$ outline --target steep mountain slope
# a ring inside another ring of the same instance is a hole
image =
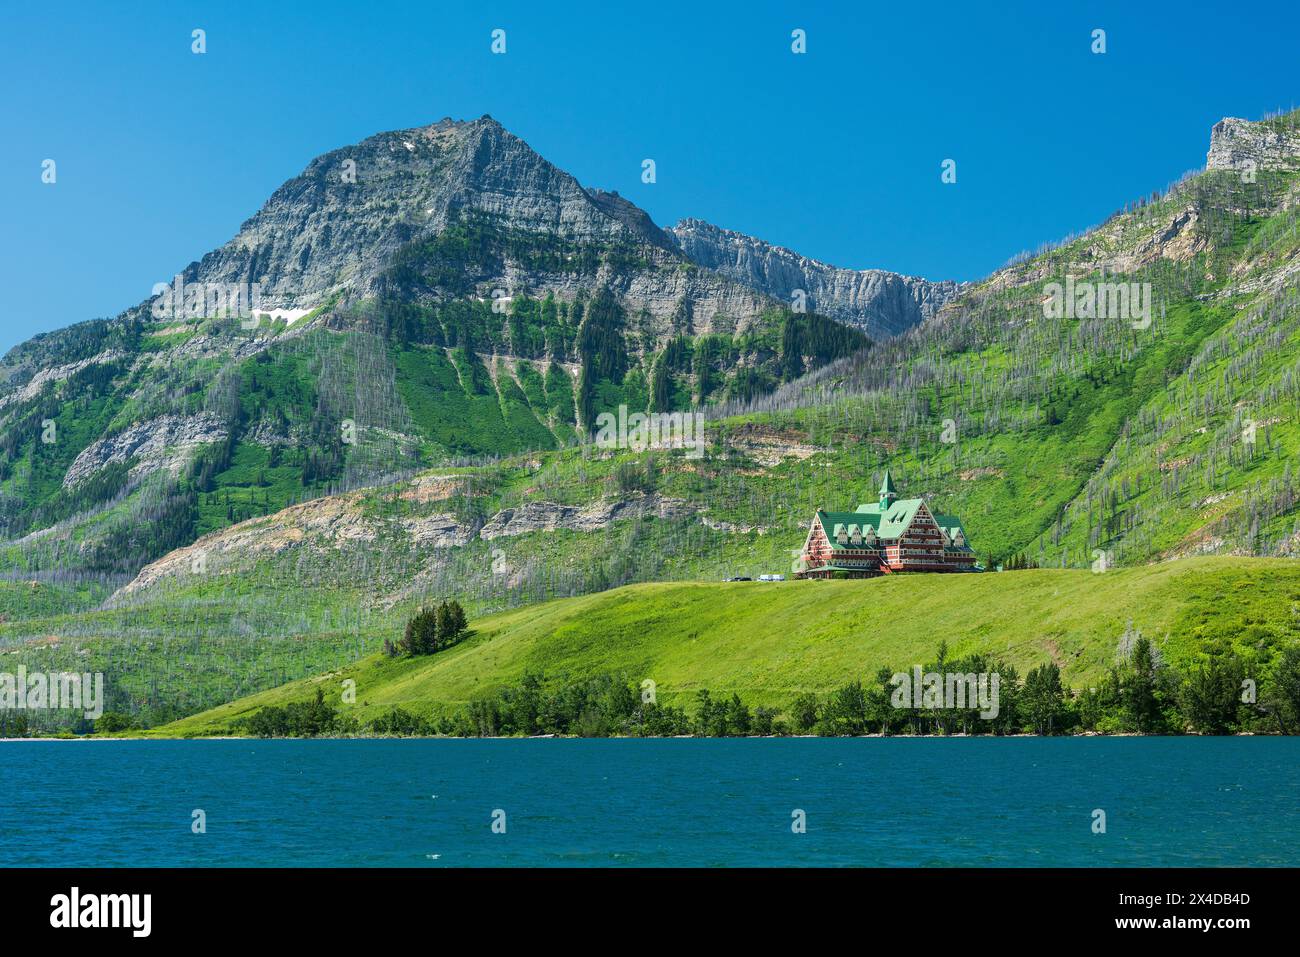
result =
[[[1017,561],[1078,566],[1143,561],[1200,551],[1263,554],[1292,553],[1296,498],[1290,465],[1300,447],[1294,385],[1300,351],[1296,330],[1298,256],[1296,158],[1278,144],[1295,143],[1300,113],[1249,124],[1234,120],[1216,127],[1207,170],[1125,206],[1094,230],[1020,260],[966,290],[929,322],[861,356],[828,367],[750,406],[772,412],[774,424],[851,435],[882,446],[881,461],[899,478],[939,494],[946,510],[963,516],[977,543],[997,539],[996,561],[1018,550]],[[1221,168],[1223,130],[1233,130],[1235,168]]]
[[[899,334],[931,317],[960,291],[963,285],[952,281],[934,282],[876,269],[852,270],[828,265],[740,233],[719,228],[697,219],[684,219],[670,233],[686,255],[699,264],[789,303],[802,292],[808,308],[859,328],[876,340]]]
[[[612,509],[630,493],[653,493],[684,504],[671,516],[682,531],[654,539],[655,563],[623,561],[609,584],[655,576],[775,571],[813,508],[837,501],[856,502],[887,466],[902,483],[963,517],[979,552],[992,564],[1009,559],[1083,567],[1209,551],[1288,555],[1295,547],[1291,460],[1296,450],[1294,384],[1300,349],[1296,341],[1297,183],[1291,160],[1275,151],[1297,123],[1294,115],[1254,124],[1261,149],[1247,174],[1241,120],[1215,129],[1233,129],[1241,168],[1222,169],[1217,131],[1207,171],[1135,203],[1082,237],[1015,264],[963,292],[939,316],[893,342],[826,367],[768,397],[723,408],[702,462],[674,454],[588,451],[536,456],[515,473],[509,464],[477,473],[484,524],[499,510]],[[1131,315],[1069,316],[1045,309],[1054,282],[1138,283]],[[485,596],[495,580],[485,572],[447,585]],[[748,537],[743,551],[733,551],[737,531],[757,528],[771,536]],[[610,561],[610,536],[585,546]],[[701,527],[723,533],[695,541],[685,529]],[[596,577],[563,588],[596,588]],[[527,599],[554,594],[529,587]]]
[[[489,118],[386,133],[320,157],[276,191],[230,242],[185,268],[171,286],[123,315],[36,337],[0,361],[0,535],[0,566],[21,572],[123,574],[206,531],[340,488],[350,488],[454,458],[560,447],[586,434],[602,411],[686,408],[725,399],[745,399],[868,344],[862,335],[814,314],[794,314],[773,298],[696,265],[642,211],[618,196],[584,188]]]

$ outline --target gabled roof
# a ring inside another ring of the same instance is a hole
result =
[[[880,539],[898,539],[907,529],[924,503],[922,499],[908,499],[893,502],[882,514],[877,502],[861,505],[856,512],[836,512],[818,511],[817,517],[833,547],[842,547],[834,540],[842,527],[850,534],[855,525],[865,533],[866,527],[871,527]]]
[[[905,531],[915,517],[916,513],[923,503],[923,499],[904,499],[891,502],[882,514],[879,503],[866,503],[859,505],[856,514],[859,520],[869,516],[879,536],[887,538],[897,538]]]
[[[971,551],[969,543],[969,537],[961,523],[958,517],[950,515],[936,515],[934,517],[936,523],[951,539],[955,531],[960,530],[962,534],[965,544],[959,548],[952,545],[946,546],[950,549],[962,551]]]
[[[817,516],[822,520],[824,530],[829,534],[833,534],[836,528],[843,526],[857,525],[864,529],[868,526],[878,530],[879,516],[852,512],[836,512],[820,511]]]
[[[817,511],[816,518],[820,523],[831,545],[832,549],[862,547],[863,546],[841,545],[835,540],[840,529],[845,529],[851,536],[853,527],[857,527],[863,535],[869,527],[875,532],[879,521],[879,516],[866,515],[854,512],[837,512]]]

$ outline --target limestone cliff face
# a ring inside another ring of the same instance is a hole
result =
[[[516,508],[506,508],[490,518],[479,531],[479,538],[489,541],[501,537],[510,537],[563,528],[583,532],[592,532],[606,529],[615,521],[649,514],[661,519],[676,518],[693,510],[685,501],[651,495],[613,500],[602,500],[584,507],[541,501],[530,501]]]
[[[1206,166],[1207,170],[1230,170],[1247,171],[1252,163],[1257,171],[1292,171],[1300,169],[1300,129],[1281,118],[1256,122],[1235,118],[1224,118],[1213,126]]]
[[[876,338],[895,336],[930,317],[960,290],[963,285],[952,281],[935,282],[876,269],[854,270],[832,266],[737,232],[722,229],[697,219],[684,219],[671,231],[683,252],[698,264],[790,304],[798,289],[807,295],[806,308],[856,326]]]

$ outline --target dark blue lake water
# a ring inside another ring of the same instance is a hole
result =
[[[1206,738],[976,739],[503,740],[18,742],[0,744],[0,866],[490,866],[779,866],[783,865],[1008,866],[1300,865],[1300,738]],[[190,830],[195,808],[206,813],[206,834]],[[792,812],[805,811],[807,833],[792,833]],[[1106,833],[1093,834],[1093,809],[1106,813]],[[491,830],[497,809],[505,813],[505,834]]]

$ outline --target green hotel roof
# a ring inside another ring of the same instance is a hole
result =
[[[964,539],[969,543],[969,538],[958,517],[947,515],[934,515],[935,522],[951,536],[955,531],[960,530]],[[969,551],[969,545],[964,546]]]
[[[900,537],[910,524],[923,503],[923,499],[903,499],[889,504],[882,515],[879,503],[863,503],[853,512],[839,512],[819,511],[816,516],[820,521],[833,550],[854,548],[863,546],[841,545],[836,540],[836,536],[842,527],[852,534],[853,525],[864,531],[870,526],[880,538],[892,539]],[[934,518],[937,525],[951,537],[958,529],[969,544],[969,537],[956,516],[935,514]],[[960,548],[949,546],[953,550],[966,551],[971,550],[967,544]]]
[[[881,537],[895,538],[902,534],[911,523],[924,500],[919,499],[900,499],[888,504],[883,512],[879,503],[867,503],[859,505],[856,512],[860,516],[874,516],[876,520],[873,524]]]

